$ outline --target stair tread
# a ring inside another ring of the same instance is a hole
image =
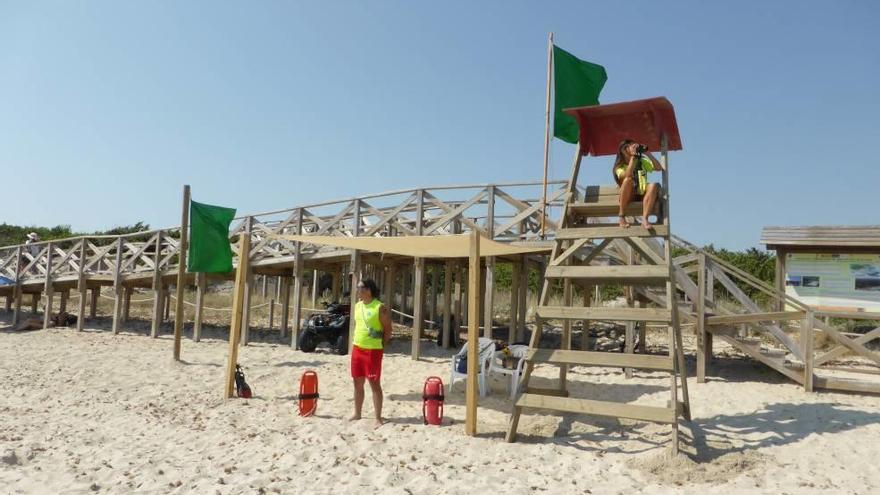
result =
[[[557,240],[563,240],[587,238],[593,239],[608,238],[643,237],[667,237],[669,232],[668,226],[664,225],[653,225],[648,229],[635,225],[625,228],[614,226],[600,225],[600,226],[566,228],[557,230],[556,237]]]
[[[664,423],[675,423],[677,414],[675,408],[638,405],[605,401],[524,393],[520,395],[516,402],[517,407],[554,410],[555,411],[640,420]]]
[[[663,284],[669,280],[669,268],[664,265],[619,265],[597,266],[570,266],[561,265],[557,266],[549,266],[545,271],[545,278],[567,278],[588,279],[594,282],[617,282],[623,284],[637,284],[652,285]]]
[[[541,363],[604,366],[618,368],[631,368],[664,371],[674,371],[674,362],[670,356],[602,352],[554,349],[530,349],[525,356],[526,361]]]
[[[625,308],[591,307],[545,306],[539,306],[536,311],[541,318],[550,319],[576,319],[622,321],[640,321],[663,322],[671,322],[671,311],[664,308]]]

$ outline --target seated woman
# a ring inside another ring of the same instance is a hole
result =
[[[644,146],[629,139],[620,142],[619,149],[612,170],[614,178],[618,186],[619,198],[619,227],[628,228],[629,224],[625,218],[626,206],[632,201],[643,201],[643,218],[641,224],[643,228],[650,228],[648,217],[653,210],[660,193],[660,184],[647,182],[648,173],[658,170],[662,171],[663,167],[660,163]],[[640,149],[644,153],[639,153]]]

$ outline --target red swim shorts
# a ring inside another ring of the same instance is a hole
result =
[[[351,376],[354,378],[360,378],[364,377],[371,381],[380,381],[383,353],[383,349],[372,350],[368,349],[363,349],[357,346],[353,346],[351,354]]]

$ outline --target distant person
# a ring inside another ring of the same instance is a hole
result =
[[[35,244],[41,240],[39,236],[36,232],[32,232],[28,234],[25,242],[26,248],[33,257],[37,257],[39,255],[41,248]]]
[[[379,291],[377,284],[372,279],[364,279],[356,286],[358,301],[350,314],[355,320],[355,328],[351,359],[351,372],[354,388],[354,413],[350,420],[360,420],[365,395],[364,382],[369,381],[375,413],[375,428],[381,426],[384,421],[382,417],[383,393],[380,381],[384,348],[390,339],[392,331],[391,314],[389,308],[378,299]]]
[[[655,171],[662,171],[663,167],[657,159],[648,151],[646,146],[629,139],[625,139],[620,143],[617,155],[612,170],[614,178],[618,186],[619,196],[619,226],[625,228],[630,227],[625,217],[626,206],[633,201],[643,201],[641,227],[650,228],[649,215],[653,209],[659,196],[661,187],[656,183],[648,183],[648,174]]]

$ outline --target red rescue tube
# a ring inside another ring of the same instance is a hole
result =
[[[298,398],[299,410],[299,415],[305,417],[314,415],[316,411],[319,396],[318,391],[318,377],[316,372],[312,370],[305,371],[301,378]]]
[[[444,398],[443,383],[439,377],[433,376],[427,378],[424,384],[423,391],[423,416],[424,424],[439,425],[442,423]]]

